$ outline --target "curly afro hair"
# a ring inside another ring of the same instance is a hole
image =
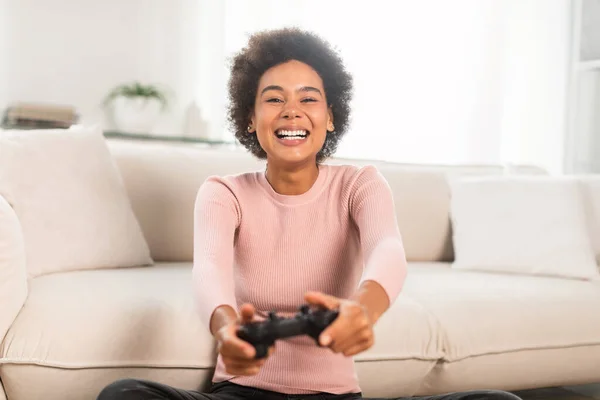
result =
[[[333,154],[347,129],[350,117],[350,102],[352,97],[353,83],[351,75],[347,72],[339,55],[328,43],[315,34],[295,28],[285,28],[258,32],[251,36],[247,46],[234,56],[231,68],[231,75],[228,87],[229,95],[228,120],[237,140],[253,154],[260,159],[266,159],[267,155],[260,145],[256,135],[247,131],[251,114],[254,109],[259,80],[268,69],[291,60],[300,61],[312,67],[322,79],[328,104],[332,111],[335,129],[333,132],[327,132],[325,143],[316,158],[319,163]]]

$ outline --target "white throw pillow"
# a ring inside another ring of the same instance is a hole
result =
[[[596,279],[600,277],[587,228],[581,190],[578,179],[565,177],[527,176],[460,178],[451,183],[451,213],[455,251],[455,261],[452,268],[585,279]]]
[[[33,277],[49,273],[75,270],[137,266],[152,264],[148,246],[129,202],[121,176],[110,154],[101,130],[96,128],[72,128],[51,130],[8,130],[0,133],[0,192],[12,206],[20,221],[24,238],[28,277]]]

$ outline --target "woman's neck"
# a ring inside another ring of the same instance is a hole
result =
[[[266,177],[267,180],[275,192],[284,195],[299,195],[308,191],[313,185],[317,179],[320,171],[316,162],[302,167],[291,169],[286,169],[267,164]]]

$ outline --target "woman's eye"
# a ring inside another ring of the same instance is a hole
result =
[[[282,100],[278,98],[270,98],[272,99],[268,99],[267,102],[277,103],[278,102],[282,102]]]
[[[317,100],[313,98],[306,98],[301,101],[303,102],[316,102]]]

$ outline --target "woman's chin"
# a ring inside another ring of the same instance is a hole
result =
[[[306,164],[313,164],[316,160],[317,152],[297,149],[291,149],[284,151],[278,150],[276,151],[268,152],[268,159],[273,163],[275,163],[281,166],[291,165]]]

